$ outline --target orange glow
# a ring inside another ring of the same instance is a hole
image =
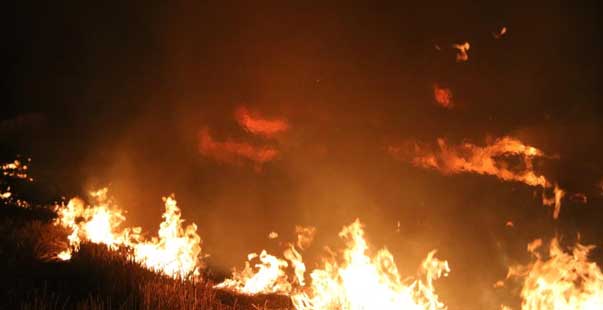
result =
[[[440,85],[435,84],[433,87],[434,95],[434,97],[437,103],[441,106],[448,109],[452,109],[453,107],[453,103],[452,99],[453,97],[452,92],[449,88],[445,88],[438,86]]]
[[[542,151],[531,146],[526,145],[517,139],[510,137],[496,139],[492,144],[482,147],[467,142],[457,146],[449,146],[444,139],[438,139],[438,150],[433,151],[415,144],[411,156],[411,163],[418,167],[434,169],[446,174],[468,172],[495,176],[504,181],[518,181],[533,186],[549,187],[551,183],[542,175],[537,175],[533,169],[532,158],[544,155]],[[522,156],[525,171],[516,172],[498,163],[498,156]],[[402,149],[395,147],[390,147],[389,152],[398,159],[406,159]]]
[[[199,151],[205,156],[213,159],[217,161],[233,164],[240,164],[242,159],[248,160],[257,164],[262,164],[273,160],[277,157],[279,153],[277,149],[267,146],[262,147],[254,146],[248,143],[242,142],[236,142],[228,140],[223,142],[215,141],[207,129],[203,129],[200,133]]]
[[[514,227],[514,223],[511,221],[507,221],[505,225],[507,227],[512,228]]]
[[[57,254],[58,258],[62,260],[70,260],[74,252],[79,250],[81,242],[88,242],[105,245],[110,249],[115,250],[122,246],[133,250],[130,258],[148,268],[173,277],[180,277],[184,278],[198,275],[202,264],[199,257],[201,253],[201,239],[196,232],[197,227],[194,223],[183,228],[180,211],[173,196],[164,198],[165,211],[158,235],[150,240],[144,240],[139,227],[119,229],[125,220],[125,211],[116,206],[108,196],[108,190],[105,188],[91,193],[90,195],[93,205],[87,205],[82,199],[76,198],[70,199],[67,205],[60,205],[56,207],[58,217],[55,224],[63,227],[71,232],[68,238],[69,248]]]
[[[267,119],[263,118],[256,114],[252,114],[246,107],[242,106],[237,108],[235,112],[235,117],[239,125],[249,132],[255,135],[261,135],[267,137],[271,137],[279,133],[287,131],[289,128],[288,122],[284,119]]]
[[[452,47],[458,50],[456,57],[456,61],[459,62],[464,62],[468,61],[469,57],[467,52],[470,48],[470,43],[466,42],[462,44],[453,44]]]
[[[597,264],[588,260],[588,255],[594,247],[577,244],[571,252],[564,252],[561,248],[557,239],[553,239],[550,244],[548,258],[544,258],[539,251],[543,241],[539,239],[528,245],[528,251],[532,254],[534,261],[528,265],[510,267],[507,278],[512,278],[520,280],[522,284],[521,295],[522,299],[521,310],[588,310],[603,309],[603,273]]]
[[[572,201],[584,204],[587,204],[588,202],[588,197],[583,193],[576,193],[572,194],[571,197],[570,197]]]

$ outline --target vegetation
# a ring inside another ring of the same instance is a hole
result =
[[[122,251],[109,251],[104,245],[82,244],[81,248],[69,262],[57,261],[51,256],[67,246],[59,240],[65,240],[66,232],[52,224],[54,214],[48,207],[32,206],[28,208],[8,205],[0,207],[0,271],[3,276],[0,282],[0,309],[213,309],[217,310],[272,309],[291,309],[289,298],[282,296],[238,296],[231,293],[214,289],[210,273],[204,274],[203,279],[194,281],[174,279],[150,271],[127,259]]]

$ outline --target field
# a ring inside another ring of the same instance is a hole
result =
[[[201,280],[194,281],[173,279],[150,271],[129,260],[119,251],[109,251],[104,245],[82,244],[81,248],[70,261],[56,261],[50,253],[55,253],[64,246],[59,240],[65,240],[66,232],[53,225],[54,214],[48,207],[36,206],[25,208],[10,205],[0,207],[0,251],[2,280],[0,284],[1,299],[0,309],[213,309],[217,310],[254,309],[291,309],[289,298],[282,296],[241,296],[212,288],[217,276],[211,274],[211,267],[206,270]]]

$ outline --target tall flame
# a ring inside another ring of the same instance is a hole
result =
[[[595,263],[588,260],[588,255],[594,247],[577,244],[571,252],[564,252],[560,246],[557,239],[552,240],[549,248],[548,259],[543,258],[538,251],[542,244],[542,240],[538,239],[528,245],[528,250],[533,256],[535,261],[525,266],[514,266],[509,269],[508,278],[516,278],[521,280],[523,284],[521,292],[522,301],[521,310],[594,310],[603,309],[603,274],[600,267]]]
[[[364,231],[360,222],[357,220],[350,225],[343,228],[339,235],[346,241],[347,247],[343,250],[340,262],[334,258],[325,261],[324,267],[312,271],[309,276],[311,282],[306,284],[304,275],[306,268],[299,250],[303,249],[300,244],[307,245],[308,237],[314,234],[314,229],[297,228],[298,236],[298,247],[291,244],[284,254],[285,259],[278,258],[263,251],[260,255],[250,254],[249,259],[259,259],[259,263],[253,269],[248,261],[242,271],[233,273],[233,277],[216,286],[218,288],[228,289],[245,294],[274,293],[289,295],[295,308],[299,310],[328,310],[397,309],[434,310],[447,309],[435,292],[433,281],[447,274],[450,270],[446,261],[441,261],[434,257],[435,251],[431,252],[423,262],[420,269],[421,279],[403,280],[398,271],[392,254],[385,249],[380,249],[373,258],[367,254],[369,248],[364,236]],[[295,276],[291,278],[287,276],[288,266],[292,266]]]
[[[293,303],[297,310],[339,309],[350,310],[373,309],[398,309],[433,310],[446,308],[435,293],[433,280],[446,275],[450,271],[447,262],[438,260],[434,257],[435,251],[430,252],[420,268],[425,280],[404,281],[400,275],[394,261],[393,255],[385,249],[380,249],[373,258],[367,255],[368,245],[364,237],[364,231],[360,223],[357,219],[352,225],[344,227],[339,236],[347,241],[347,247],[343,252],[343,262],[327,261],[322,269],[316,269],[309,275],[312,281],[310,287],[291,296]]]
[[[173,195],[163,199],[165,204],[165,211],[158,235],[149,240],[145,240],[139,227],[119,229],[125,220],[125,212],[117,206],[109,199],[107,194],[108,190],[106,188],[90,193],[93,204],[89,206],[82,199],[76,198],[71,199],[66,205],[60,205],[56,207],[58,217],[56,223],[72,232],[68,237],[69,248],[59,253],[57,257],[62,260],[67,260],[71,259],[73,252],[78,250],[81,242],[85,241],[97,244],[104,244],[110,249],[114,250],[122,246],[133,250],[130,258],[148,268],[173,277],[186,277],[198,275],[202,264],[199,257],[201,253],[201,239],[196,231],[198,227],[193,223],[183,228],[181,214]]]

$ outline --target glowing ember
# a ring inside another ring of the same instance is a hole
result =
[[[19,160],[14,160],[13,162],[5,163],[0,165],[2,171],[2,175],[5,176],[14,178],[25,179],[29,181],[33,181],[33,178],[30,178],[27,174],[27,170],[29,169],[28,165],[23,163]],[[28,158],[28,163],[30,160]]]
[[[62,260],[67,260],[71,259],[73,252],[79,249],[80,243],[84,241],[99,244],[104,244],[110,249],[115,250],[121,246],[133,249],[132,253],[130,258],[148,268],[173,277],[182,277],[197,276],[202,265],[199,257],[201,253],[201,239],[196,232],[197,228],[194,223],[183,228],[180,211],[173,196],[164,198],[166,212],[163,215],[163,221],[160,226],[158,237],[154,237],[150,240],[144,240],[139,227],[119,229],[121,225],[125,220],[125,212],[116,206],[107,196],[107,188],[89,194],[94,203],[90,206],[86,205],[84,201],[78,198],[71,199],[67,205],[56,206],[58,217],[56,224],[66,228],[72,232],[68,237],[70,248],[59,253],[57,257]]]
[[[449,109],[453,108],[453,104],[452,99],[453,97],[452,92],[449,88],[445,88],[438,86],[440,85],[435,84],[433,88],[434,92],[434,97],[439,106]]]
[[[507,28],[503,26],[498,32],[493,32],[492,34],[495,39],[499,39],[504,36],[507,32]]]
[[[235,117],[240,126],[252,134],[257,135],[261,135],[267,137],[271,137],[277,134],[289,130],[289,125],[287,121],[283,119],[266,119],[261,117],[257,115],[252,114],[247,108],[243,107],[238,107],[235,112]]]
[[[553,215],[554,218],[557,219],[559,215],[561,206],[561,201],[564,196],[565,196],[565,192],[556,185],[555,185],[553,189],[553,197],[546,197],[546,196],[543,191],[543,196],[542,200],[544,205],[551,206],[554,208]]]
[[[521,279],[523,286],[521,291],[522,303],[521,310],[588,310],[603,309],[603,273],[597,264],[588,260],[588,255],[594,247],[577,244],[572,252],[563,252],[556,238],[551,241],[549,249],[548,259],[543,258],[538,251],[543,242],[539,239],[527,246],[535,261],[525,266],[515,266],[510,269],[507,277]]]
[[[468,61],[469,57],[467,53],[467,52],[470,48],[470,43],[466,42],[462,44],[453,44],[452,47],[458,50],[456,57],[456,61],[459,62],[464,62]]]
[[[2,172],[2,179],[0,179],[0,202],[17,206],[22,207],[29,207],[29,203],[14,196],[9,185],[5,184],[5,180],[10,178],[15,179],[19,179],[31,182],[33,181],[33,178],[29,177],[27,173],[29,168],[27,164],[23,164],[20,160],[16,160],[6,163],[0,164],[0,169]],[[27,161],[29,162],[32,160],[28,159]]]

